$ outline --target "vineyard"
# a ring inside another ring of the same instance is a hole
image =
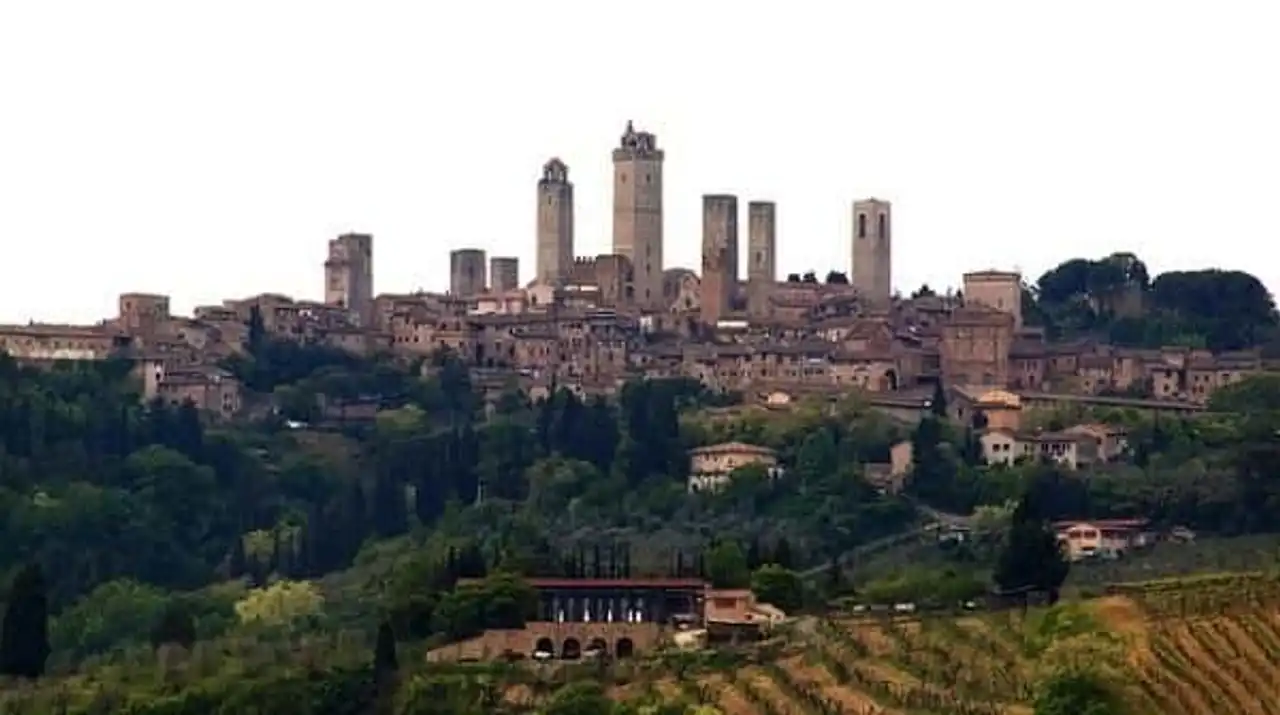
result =
[[[800,621],[785,635],[734,667],[702,668],[676,675],[655,671],[629,687],[712,707],[727,715],[868,715],[879,713],[981,715],[1031,713],[1037,686],[1051,671],[1073,663],[1114,670],[1135,713],[1205,715],[1227,712],[1251,715],[1280,715],[1280,583],[1271,577],[1242,575],[1189,581],[1154,582],[1120,588],[1104,599],[1049,610],[917,619],[826,618]]]

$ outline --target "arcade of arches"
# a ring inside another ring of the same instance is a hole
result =
[[[635,643],[631,638],[623,637],[617,639],[612,648],[606,639],[598,637],[590,639],[584,648],[583,644],[578,638],[572,637],[567,638],[557,646],[556,642],[551,638],[543,637],[536,640],[533,649],[535,653],[546,653],[552,656],[567,660],[572,660],[580,658],[585,654],[592,653],[603,655],[610,655],[620,659],[632,657],[635,652]]]

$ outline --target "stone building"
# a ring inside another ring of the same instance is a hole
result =
[[[852,283],[864,297],[868,304],[877,308],[888,308],[892,298],[891,245],[891,207],[889,202],[872,198],[853,202]]]
[[[459,298],[473,298],[487,291],[486,256],[484,251],[479,249],[458,249],[451,252],[450,257],[450,294]]]
[[[987,270],[967,273],[963,275],[963,285],[962,292],[966,304],[981,305],[1013,315],[1015,332],[1023,328],[1021,274],[1014,272]]]
[[[738,283],[738,205],[736,196],[724,195],[704,195],[703,200],[701,311],[702,322],[712,326],[731,310]]]
[[[490,261],[490,267],[489,276],[491,293],[504,293],[519,290],[519,259],[515,257],[493,257]]]
[[[118,297],[118,324],[124,330],[130,332],[152,332],[169,322],[171,318],[169,296],[145,293],[125,293]]]
[[[983,306],[957,308],[941,326],[939,351],[942,382],[946,385],[1007,386],[1009,381],[1009,357],[1014,335],[1012,315]]]
[[[753,316],[765,316],[768,312],[767,304],[773,284],[776,280],[776,206],[773,202],[761,201],[753,201],[748,204],[748,234],[747,295],[748,313]]]
[[[374,325],[373,293],[372,236],[367,234],[344,234],[328,243],[328,256],[324,264],[325,278],[325,304],[346,307],[359,321],[360,325],[369,326]]]
[[[538,183],[537,194],[536,281],[549,285],[557,285],[571,269],[574,257],[574,195],[573,186],[568,177],[568,168],[559,158],[552,158],[543,167],[543,174]]]
[[[635,299],[640,307],[649,310],[663,310],[663,172],[664,152],[658,148],[654,134],[636,130],[629,121],[618,147],[613,150],[612,157],[614,166],[613,253],[626,257],[630,261],[634,274],[633,284]]]

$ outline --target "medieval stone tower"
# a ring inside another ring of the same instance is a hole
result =
[[[460,249],[450,252],[450,293],[454,296],[462,298],[470,298],[485,292],[487,284],[486,267],[486,255],[484,251],[479,249]]]
[[[614,182],[613,252],[628,258],[632,262],[634,299],[642,308],[659,309],[663,307],[663,152],[657,148],[656,136],[647,132],[637,132],[629,120],[618,147],[613,150]]]
[[[491,290],[496,293],[503,293],[518,290],[519,286],[519,260],[515,257],[495,257],[490,258],[489,278]]]
[[[543,174],[538,184],[536,279],[539,283],[557,284],[569,275],[574,259],[574,209],[573,186],[568,177],[568,168],[559,158],[553,158],[543,166]]]
[[[748,204],[748,247],[747,292],[748,310],[750,314],[757,316],[765,315],[768,311],[768,301],[771,286],[776,279],[776,206],[773,202],[753,201]]]
[[[703,322],[713,325],[730,311],[738,280],[738,201],[734,195],[703,195],[703,208],[701,310]]]
[[[852,282],[871,307],[888,309],[892,293],[891,274],[891,207],[889,202],[873,198],[853,202]]]
[[[981,305],[1010,314],[1013,318],[1013,325],[1015,332],[1023,327],[1021,274],[1015,272],[992,270],[968,272],[963,275],[963,296],[966,304]]]
[[[362,326],[371,326],[373,322],[373,291],[372,236],[365,234],[345,234],[329,241],[327,258],[324,265],[325,279],[325,304],[345,306],[356,316]]]

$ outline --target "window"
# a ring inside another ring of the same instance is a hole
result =
[[[887,215],[881,212],[878,216],[878,237],[883,239],[888,237]]]
[[[625,173],[623,173],[619,175],[619,182],[622,184],[626,184],[626,182],[627,178]]]
[[[646,174],[645,177],[645,182],[646,184],[650,184],[652,179],[651,174]]]
[[[861,239],[866,237],[867,225],[866,214],[862,213],[859,213],[857,219],[857,237]]]

